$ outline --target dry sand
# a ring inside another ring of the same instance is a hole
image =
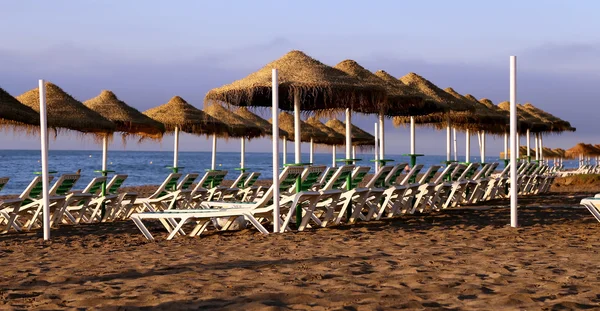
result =
[[[298,310],[369,310],[403,308],[463,310],[511,310],[519,308],[559,310],[600,308],[600,266],[598,230],[600,226],[586,210],[573,208],[585,194],[557,193],[523,200],[520,215],[522,227],[518,229],[507,227],[509,212],[504,201],[488,202],[485,207],[448,211],[311,231],[264,236],[254,230],[214,233],[198,238],[181,237],[166,242],[159,226],[151,226],[159,242],[147,243],[131,221],[124,222],[60,227],[51,242],[42,242],[39,232],[0,236],[0,262],[3,272],[0,278],[0,310],[92,309],[115,310],[161,309]]]

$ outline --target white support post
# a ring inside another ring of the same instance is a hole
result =
[[[509,159],[508,150],[508,134],[506,131],[504,134],[504,159],[507,160]]]
[[[282,140],[282,142],[283,162],[284,165],[287,164],[287,137],[283,137]]]
[[[102,171],[105,172],[107,171],[107,159],[108,141],[108,134],[104,134],[103,138],[103,142],[102,161]]]
[[[246,150],[245,137],[242,137],[241,140],[241,152],[240,167],[241,169],[245,169],[245,152]],[[274,139],[277,140],[277,138]]]
[[[530,129],[527,129],[526,132],[526,145],[527,151],[526,155],[528,160],[528,162],[531,156],[530,139]]]
[[[535,133],[534,135],[535,147],[535,160],[538,161],[539,159],[540,150],[539,149],[539,133]]]
[[[336,145],[333,145],[332,148],[332,167],[336,167]]]
[[[518,191],[517,176],[517,155],[518,151],[517,136],[517,109],[516,105],[517,97],[517,91],[516,86],[517,82],[516,71],[516,56],[511,56],[510,59],[510,132],[511,150],[512,150],[510,158],[510,190],[511,212],[511,227],[518,227],[517,202]]]
[[[379,119],[379,159],[383,160],[384,158],[385,160],[385,145],[384,126],[384,117],[383,113],[380,113],[378,117]]]
[[[352,148],[352,159],[356,159],[356,146],[353,145]]]
[[[540,150],[540,159],[542,162],[545,158],[543,154],[543,137],[540,133],[540,140],[539,144]]]
[[[213,134],[212,147],[212,151],[211,168],[212,170],[216,170],[216,155],[217,143],[217,139],[216,134]]]
[[[516,153],[517,161],[520,159],[520,150],[521,136],[519,131],[517,129],[516,139],[517,141],[515,153]]]
[[[179,129],[176,125],[174,132],[174,155],[173,166],[174,170],[176,170],[178,166],[178,158],[179,140]]]
[[[43,239],[47,241],[50,239],[50,226],[49,203],[49,197],[48,190],[49,192],[48,153],[48,144],[47,121],[46,92],[44,80],[39,80],[40,108],[41,155],[42,175],[42,188],[43,210]]]
[[[272,179],[273,185],[279,185],[279,148],[278,139],[279,135],[278,106],[278,74],[277,69],[272,69],[272,144],[273,142],[272,149],[273,164]],[[279,187],[273,187],[273,232],[278,233],[280,230],[280,209],[279,205],[280,199]]]
[[[481,149],[481,162],[483,163],[487,162],[485,161],[486,153],[486,138],[485,131],[481,131],[481,140],[482,144]]]
[[[352,140],[351,125],[352,113],[350,109],[351,108],[346,108],[345,122],[346,130],[346,152],[345,156],[347,160],[352,158]]]
[[[458,156],[457,139],[457,133],[456,128],[454,128],[452,129],[453,133],[453,138],[454,156],[454,161],[458,161]]]
[[[301,123],[300,116],[300,97],[297,91],[294,95],[294,140],[295,162],[297,164],[302,163],[301,158],[301,126],[300,121]]]
[[[447,122],[447,126],[446,131],[447,129],[446,137],[447,141],[446,148],[446,161],[451,161],[451,130],[450,119],[448,116]]]
[[[374,153],[374,160],[375,160],[374,164],[375,169],[375,173],[377,173],[379,169],[379,164],[378,159],[379,161],[378,144],[378,135],[379,137],[378,129],[378,125],[377,121],[374,125],[374,140],[375,144]]]
[[[416,145],[415,139],[416,141],[415,134],[415,121],[413,116],[411,116],[410,119],[410,149],[411,155],[417,154],[416,153],[416,148],[415,143]]]
[[[465,162],[468,163],[470,162],[470,137],[470,133],[469,129],[466,129],[466,135],[465,133],[466,143],[466,147]]]
[[[314,164],[314,141],[312,137],[311,138],[309,146],[309,163]]]

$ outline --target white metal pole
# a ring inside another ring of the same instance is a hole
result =
[[[48,171],[48,144],[47,121],[45,81],[40,79],[39,82],[40,105],[41,149],[42,180],[43,187],[42,185],[43,211],[43,236],[44,240],[50,240],[50,226],[49,203],[48,191],[49,186]]]
[[[241,154],[240,165],[241,169],[245,169],[245,152],[246,150],[245,137],[242,137],[241,140]],[[274,139],[277,140],[277,138]]]
[[[481,139],[482,143],[481,150],[481,162],[483,163],[487,162],[485,161],[486,153],[486,138],[485,131],[481,131]]]
[[[280,230],[280,209],[279,204],[280,198],[279,187],[276,185],[279,185],[279,152],[278,139],[279,135],[278,116],[278,74],[277,69],[272,69],[272,140],[273,144],[272,148],[273,166],[272,176],[273,188],[273,232],[278,233]]]
[[[482,151],[482,145],[481,132],[479,131],[477,131],[478,146],[480,155],[481,157]]]
[[[517,141],[515,153],[516,153],[517,160],[520,159],[520,150],[521,136],[519,131],[517,131],[516,134],[516,139]]]
[[[300,97],[297,91],[294,95],[294,139],[295,163],[297,164],[302,163],[301,158],[301,126],[300,121],[301,123],[300,114]]]
[[[526,155],[528,160],[529,160],[531,155],[530,144],[530,129],[527,129],[526,132],[526,145],[527,151]]]
[[[454,153],[454,161],[458,161],[458,154],[457,149],[458,151],[457,144],[457,133],[456,128],[454,128],[452,129],[453,133],[453,137]]]
[[[213,134],[212,149],[211,170],[216,170],[216,157],[217,139],[216,134]]]
[[[176,125],[174,132],[174,155],[173,166],[174,170],[176,170],[178,166],[178,158],[179,140],[179,129]]]
[[[543,137],[540,133],[540,140],[539,144],[540,150],[540,160],[542,160],[542,162],[545,158],[543,154]]]
[[[345,121],[346,131],[346,156],[345,154],[346,159],[351,159],[352,157],[352,147],[351,149],[352,143],[351,123],[352,113],[350,109],[351,108],[346,108],[346,117]]]
[[[311,136],[310,141],[309,150],[308,150],[310,154],[309,155],[309,161],[307,162],[314,163],[315,163],[314,159],[315,147],[315,143],[312,137]]]
[[[336,145],[333,145],[332,148],[332,167],[336,167]]]
[[[446,136],[447,140],[446,151],[446,161],[451,161],[451,130],[450,119],[448,116],[447,126],[446,130],[447,130]]]
[[[508,150],[508,134],[506,131],[504,134],[504,159],[509,159]]]
[[[282,144],[283,160],[283,164],[287,164],[287,137],[283,137],[282,140]]]
[[[353,145],[352,148],[352,159],[356,159],[356,146]]]
[[[466,147],[465,152],[466,150],[465,158],[465,162],[468,163],[470,162],[470,137],[470,132],[468,128],[466,131],[466,137],[465,135],[466,141]]]
[[[107,158],[108,140],[108,134],[104,134],[103,141],[102,161],[102,170],[103,172],[107,171]]]
[[[517,137],[517,106],[516,108],[517,95],[516,82],[517,84],[516,69],[516,56],[511,56],[510,59],[510,132],[511,150],[512,150],[510,158],[510,180],[511,184],[510,189],[511,213],[511,227],[518,227],[517,202],[518,189],[517,180],[517,154],[518,150]]]
[[[377,173],[379,168],[379,161],[378,163],[379,157],[378,138],[379,134],[378,129],[378,125],[377,121],[374,125],[374,134],[375,132],[374,138],[375,146],[374,151],[375,169],[375,173]]]
[[[411,155],[412,155],[416,154],[415,137],[415,123],[414,118],[412,115],[410,118],[410,149]]]
[[[379,116],[379,159],[383,160],[384,158],[385,160],[385,145],[384,126],[384,117],[383,113],[380,113]]]
[[[535,142],[535,157],[536,161],[540,159],[540,133],[535,133],[535,138],[534,136]]]

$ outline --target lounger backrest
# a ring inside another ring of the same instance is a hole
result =
[[[482,168],[475,174],[474,174],[472,178],[471,179],[468,175],[466,178],[468,179],[477,180],[483,178],[484,175],[487,171],[491,164],[486,164],[488,163],[484,164]]]
[[[471,166],[467,168],[464,173],[463,179],[471,179],[475,174],[477,170],[481,165],[480,163],[471,163],[474,165],[469,165]]]
[[[357,187],[359,183],[361,183],[370,170],[370,167],[364,166],[359,166],[354,169],[352,173],[351,182],[351,189],[353,189]]]
[[[184,176],[184,177],[179,183],[177,187],[177,190],[186,190],[190,188],[194,181],[198,178],[199,174],[195,173],[189,173]]]
[[[49,191],[49,196],[63,196],[69,193],[73,187],[80,177],[80,174],[64,174],[58,179]]]
[[[493,162],[489,167],[486,173],[485,174],[484,178],[489,178],[494,172],[499,165],[499,163],[497,162]]]
[[[254,185],[260,176],[262,174],[258,172],[252,172],[245,182],[244,185],[245,188],[250,187]]]
[[[302,179],[301,186],[301,191],[306,191],[310,189],[314,186],[315,183],[317,183],[321,176],[324,172],[326,168],[326,166],[309,166],[303,171],[301,179]]]
[[[242,171],[234,181],[232,184],[231,188],[243,188],[244,186],[244,184],[250,173],[251,172]]]
[[[220,186],[228,172],[229,171],[223,170],[218,170],[216,174],[214,176],[213,174],[212,180],[208,186],[207,184],[205,188],[212,188]]]
[[[447,180],[455,168],[457,164],[455,163],[449,163],[442,172],[433,182],[434,183],[438,184],[442,182],[443,180]]]
[[[86,187],[82,191],[82,193],[86,193],[96,195],[100,194],[102,189],[103,184],[107,181],[107,177],[103,176],[101,177],[96,177],[91,180]]]
[[[122,174],[115,174],[108,183],[107,186],[107,193],[110,194],[116,194],[126,179],[127,179],[128,175]]]
[[[348,177],[351,176],[353,170],[355,166],[353,165],[344,165],[336,169],[331,179],[330,179],[327,183],[322,189],[323,190],[327,190],[338,189],[342,188],[342,187],[347,180]]]
[[[24,200],[23,205],[29,204],[34,200],[41,199],[43,189],[42,176],[36,176],[25,189],[19,197]],[[48,183],[52,182],[54,176],[50,175],[48,178]]]
[[[389,173],[387,177],[385,182],[387,186],[391,186],[395,185],[399,176],[401,175],[408,163],[400,163],[396,165],[395,165]]]
[[[366,186],[368,188],[387,188],[385,182],[386,179],[390,171],[392,170],[394,166],[388,165],[387,165],[379,168],[379,169]]]
[[[338,169],[335,167],[327,167],[320,180],[318,181],[322,184],[326,184],[331,178],[336,171]]]
[[[401,182],[400,185],[408,185],[409,181],[413,178],[411,177],[416,177],[419,173],[422,170],[423,166],[422,164],[418,164],[413,167]]]
[[[304,170],[304,168],[300,166],[288,166],[283,169],[279,176],[279,181],[280,193],[284,192],[296,183],[297,179],[301,177],[301,175]],[[257,207],[265,205],[268,202],[272,200],[273,196],[273,190],[276,185],[272,185],[269,188],[256,204]]]
[[[176,188],[178,180],[181,178],[182,174],[180,173],[170,173],[167,177],[151,197],[161,197],[168,194],[168,191],[171,191]]]
[[[436,172],[442,167],[438,165],[434,165],[430,167],[429,168],[418,182],[418,183],[423,184],[429,183],[435,176]]]
[[[457,181],[459,177],[463,174],[467,167],[466,165],[461,163],[462,164],[457,164],[457,165],[453,172],[452,172],[450,180],[454,182],[455,181]]]
[[[8,182],[9,181],[9,177],[1,177],[0,180],[0,192]]]

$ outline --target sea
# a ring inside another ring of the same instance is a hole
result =
[[[152,185],[159,185],[171,171],[168,167],[173,165],[173,153],[165,151],[108,151],[108,169],[117,173],[129,175],[124,186]],[[15,194],[20,194],[41,169],[40,150],[0,150],[0,177],[11,177],[7,185],[1,190],[0,195]],[[65,173],[73,173],[80,169],[81,177],[74,189],[83,189],[91,179],[102,175],[96,171],[101,169],[101,163],[102,155],[101,151],[51,150],[49,154],[49,169],[55,177]],[[201,173],[211,168],[211,152],[179,152],[179,167],[183,168],[179,171],[183,173],[196,172]],[[247,170],[261,172],[261,179],[272,179],[272,162],[271,153],[247,153],[245,160]],[[240,152],[217,152],[216,169],[227,170],[228,174],[227,179],[234,179],[240,173],[234,169],[240,167]],[[417,163],[422,164],[427,168],[432,165],[440,165],[446,159],[445,155],[426,155],[418,158]],[[331,165],[332,157],[331,153],[314,153],[314,164]],[[362,159],[357,165],[373,167],[373,154],[357,154],[357,158]],[[386,155],[386,158],[393,159],[396,163],[409,162],[409,157],[400,155]],[[577,168],[577,161],[570,161],[564,160],[565,168]],[[499,157],[487,157],[486,162],[496,161],[501,163],[498,169],[502,169],[504,165]],[[309,154],[302,154],[303,161],[308,162]],[[294,160],[294,155],[291,153],[286,156],[289,161]],[[480,157],[472,157],[473,161]],[[338,157],[344,156],[339,152]],[[282,163],[282,154],[279,161]]]

